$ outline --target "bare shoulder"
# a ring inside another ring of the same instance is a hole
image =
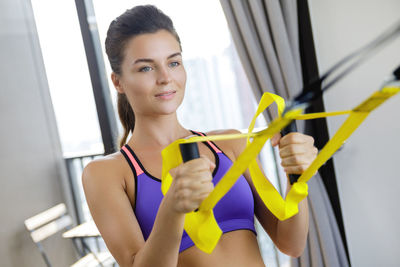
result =
[[[237,158],[244,149],[246,146],[246,138],[239,138],[235,139],[225,140],[215,141],[215,143],[226,153],[233,153],[235,159],[236,158]],[[215,135],[234,134],[238,134],[242,133],[239,130],[235,129],[223,129],[219,130],[214,130],[207,133],[207,135]]]
[[[124,161],[123,155],[119,152],[115,152],[115,153],[96,159],[88,163],[85,167],[82,174],[82,181],[84,186],[88,186],[91,182],[102,183],[123,183],[125,173],[127,165]]]

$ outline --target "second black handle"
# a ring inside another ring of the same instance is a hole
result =
[[[282,137],[292,132],[297,132],[297,127],[295,123],[295,121],[293,121],[281,131]],[[289,174],[289,180],[291,185],[296,182],[300,176],[301,175],[295,174]]]
[[[182,157],[183,162],[186,162],[200,157],[197,143],[184,143],[179,145]]]

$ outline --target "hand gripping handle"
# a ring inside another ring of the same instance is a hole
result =
[[[197,143],[184,143],[179,145],[182,157],[183,162],[186,162],[200,157]],[[198,207],[195,211],[196,212],[198,211]]]

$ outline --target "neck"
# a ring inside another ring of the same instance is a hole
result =
[[[176,113],[171,114],[159,116],[146,116],[140,115],[135,118],[135,125],[134,130],[132,136],[128,142],[128,144],[137,149],[141,148],[152,149],[163,149],[171,143],[176,140],[191,135],[191,132],[183,127],[178,121]]]

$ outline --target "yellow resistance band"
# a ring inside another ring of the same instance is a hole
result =
[[[163,164],[162,169],[162,181],[161,188],[163,195],[167,193],[173,179],[169,171],[182,163],[182,159],[178,144],[187,143],[243,138],[247,138],[247,146],[206,199],[201,204],[197,212],[187,213],[185,217],[184,229],[198,248],[207,253],[211,253],[217,244],[222,234],[213,214],[213,208],[218,202],[230,189],[248,167],[256,190],[267,208],[280,220],[285,220],[298,213],[298,205],[308,194],[307,182],[316,172],[336,151],[343,143],[358,127],[372,111],[388,99],[400,91],[400,87],[388,86],[374,93],[361,104],[352,110],[306,114],[302,114],[303,109],[296,109],[286,112],[284,116],[280,116],[285,107],[284,99],[279,96],[265,92],[261,99],[255,115],[248,129],[248,133],[194,137],[187,139],[179,139],[172,143],[162,151]],[[303,120],[335,116],[349,114],[347,119],[320,152],[314,161],[292,186],[284,200],[280,194],[264,175],[256,162],[256,158],[266,141],[287,126],[292,120],[297,119]],[[277,102],[279,117],[272,121],[267,129],[254,133],[252,132],[257,117],[273,102]]]

